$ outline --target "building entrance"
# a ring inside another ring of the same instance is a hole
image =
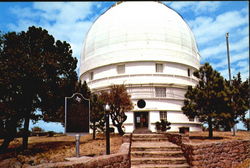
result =
[[[148,120],[149,122],[148,117],[148,112],[134,112],[134,118],[135,128],[148,128]]]

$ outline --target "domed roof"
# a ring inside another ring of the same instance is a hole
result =
[[[86,72],[94,68],[107,65],[125,62],[144,61],[161,61],[174,62],[188,65],[196,68],[199,67],[199,63],[200,59],[194,36],[189,27],[179,14],[162,3],[156,2],[123,2],[113,6],[98,18],[93,24],[86,37],[83,50],[81,57],[81,74]]]

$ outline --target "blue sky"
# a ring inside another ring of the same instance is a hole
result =
[[[228,70],[225,34],[229,32],[229,36],[231,64],[231,70],[232,76],[240,72],[244,81],[249,75],[249,5],[249,1],[179,1],[175,2],[169,1],[161,1],[179,13],[188,24],[194,33],[201,57],[201,63],[208,62],[228,80]],[[80,60],[80,54],[87,31],[96,18],[116,2],[100,2],[96,1],[94,2],[0,2],[0,30],[5,33],[11,31],[26,31],[29,26],[40,26],[44,28],[58,40],[64,40],[71,44],[73,51],[73,56]],[[46,130],[64,131],[60,125],[51,123],[47,124],[41,122],[37,123]],[[242,128],[242,123],[237,127]],[[78,72],[79,70],[79,60],[78,65]]]

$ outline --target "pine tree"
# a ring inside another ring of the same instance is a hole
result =
[[[192,118],[197,117],[203,122],[207,123],[209,127],[209,137],[212,138],[213,136],[213,125],[223,118],[224,119],[230,118],[232,116],[226,111],[224,98],[226,97],[225,89],[226,86],[223,78],[217,71],[213,70],[211,66],[207,63],[206,63],[198,69],[200,70],[194,72],[194,76],[198,78],[199,82],[194,88],[189,86],[186,94],[185,95],[184,105],[182,109],[185,115]]]

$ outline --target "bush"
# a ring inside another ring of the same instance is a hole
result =
[[[48,137],[53,137],[55,133],[54,131],[48,131],[47,134]]]
[[[32,132],[43,132],[45,131],[41,128],[37,126],[36,126],[32,128]]]
[[[161,120],[161,122],[159,122],[159,121],[155,123],[156,125],[156,130],[159,131],[165,132],[166,131],[171,128],[171,126],[170,128],[171,123],[165,120]]]

